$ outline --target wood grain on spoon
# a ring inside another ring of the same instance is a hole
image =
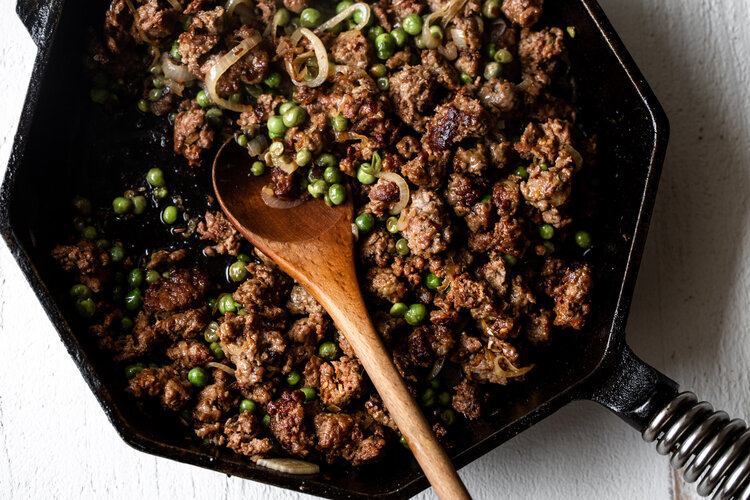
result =
[[[351,345],[425,474],[439,497],[444,500],[471,499],[451,462],[393,364],[392,360],[372,325],[360,291],[355,270],[352,228],[353,210],[350,195],[346,203],[337,207],[328,207],[319,199],[286,209],[269,208],[263,201],[260,194],[262,187],[270,181],[269,175],[256,178],[250,175],[250,159],[245,149],[235,145],[232,139],[221,148],[214,163],[213,182],[218,201],[229,219],[251,243],[275,262],[286,273],[304,286],[322,305]]]

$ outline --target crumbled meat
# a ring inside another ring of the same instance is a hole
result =
[[[129,382],[127,391],[137,398],[158,398],[164,408],[177,411],[183,408],[189,401],[191,397],[191,386],[186,377],[182,377],[179,372],[169,365],[158,369],[147,368],[139,372]]]
[[[400,191],[396,184],[387,180],[380,178],[370,190],[369,194],[370,202],[369,207],[376,216],[382,216],[389,212],[390,210],[400,199],[399,195]]]
[[[302,391],[283,392],[280,401],[268,403],[267,412],[270,416],[270,430],[283,448],[291,454],[306,458],[314,447],[313,432],[303,404],[305,397]]]
[[[361,259],[381,267],[387,266],[393,258],[396,251],[395,241],[392,235],[383,229],[379,229],[369,234],[359,245],[359,254]]]
[[[432,111],[437,89],[436,79],[428,68],[420,65],[420,66],[405,67],[390,77],[390,89],[389,94],[396,112],[401,119],[419,132],[425,131],[426,113]]]
[[[65,272],[75,272],[75,279],[85,285],[95,293],[102,292],[104,285],[110,280],[110,257],[108,252],[97,247],[92,240],[81,239],[74,245],[57,245],[51,253],[52,258],[57,259]]]
[[[164,42],[166,38],[172,36],[175,26],[180,13],[172,8],[160,8],[158,0],[149,0],[143,5],[138,8],[138,29],[152,40],[158,42]]]
[[[464,379],[461,383],[454,388],[455,393],[453,397],[452,404],[453,408],[471,420],[475,420],[481,416],[482,407],[485,402],[486,398],[484,393],[480,387]]]
[[[217,244],[205,247],[203,252],[209,256],[227,253],[231,255],[238,255],[242,237],[221,211],[207,211],[203,220],[199,222],[196,228],[197,233],[205,240],[211,240]]]
[[[502,6],[502,10],[506,17],[512,22],[524,28],[530,27],[536,23],[541,15],[543,0],[504,0]]]
[[[522,32],[518,52],[524,78],[529,79],[530,85],[526,92],[532,97],[536,97],[542,89],[551,83],[552,76],[557,66],[557,58],[564,51],[563,38],[563,32],[560,28],[554,27],[535,32],[525,28]]]
[[[364,279],[365,289],[367,292],[384,300],[393,303],[400,302],[407,292],[407,287],[395,276],[390,268],[371,268],[366,274]]]
[[[555,300],[554,312],[556,316],[554,322],[555,326],[569,326],[580,331],[584,324],[584,318],[590,309],[590,296],[593,283],[591,268],[586,264],[576,265],[564,268],[562,262],[557,259],[547,259],[542,274],[546,281],[547,294]]]
[[[319,381],[320,391],[320,396],[323,403],[343,409],[355,399],[361,396],[365,388],[363,376],[363,369],[358,361],[347,356],[343,356],[337,361],[333,361],[329,363],[323,363],[320,367],[320,377]]]
[[[468,96],[464,92],[459,92],[449,103],[438,106],[435,114],[426,125],[426,142],[432,150],[441,151],[446,150],[455,144],[469,137],[480,138],[486,133],[486,122],[484,110],[478,100]]]
[[[262,432],[263,429],[257,417],[252,412],[246,411],[241,413],[236,417],[228,419],[224,427],[224,433],[227,438],[227,447],[236,452],[249,457],[253,457],[257,455],[262,455],[270,452],[273,447],[271,440],[267,438],[262,438],[258,437]]]
[[[175,251],[160,250],[151,254],[148,261],[144,267],[149,270],[154,269],[164,264],[170,265],[170,266],[184,259],[188,252],[184,249],[179,249]]]
[[[426,257],[446,249],[452,238],[452,231],[449,218],[445,210],[445,204],[440,195],[433,191],[421,189],[411,195],[411,203],[406,210],[405,216],[407,221],[406,226],[402,233],[407,240],[412,253]]]
[[[174,148],[175,152],[185,157],[191,166],[199,166],[201,163],[201,155],[203,150],[211,148],[213,144],[214,135],[214,131],[209,125],[206,119],[206,112],[198,104],[195,100],[185,100],[180,106],[174,122]]]
[[[143,300],[144,310],[148,312],[154,311],[167,312],[182,310],[195,306],[204,301],[210,282],[207,273],[202,269],[174,269],[169,273],[169,277],[158,280],[146,290]]]
[[[371,45],[365,37],[357,30],[350,30],[342,33],[335,39],[330,49],[330,52],[335,62],[363,70],[369,67],[371,59]]]
[[[299,15],[304,9],[309,7],[309,3],[308,0],[284,0],[283,3],[285,8]]]
[[[188,30],[178,36],[179,50],[182,64],[186,65],[190,71],[202,80],[204,76],[203,66],[209,53],[216,47],[220,40],[220,34],[223,29],[224,7],[218,6],[211,10],[200,10],[192,18]]]

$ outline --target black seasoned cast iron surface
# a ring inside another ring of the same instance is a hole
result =
[[[102,208],[125,189],[142,184],[144,172],[153,165],[181,175],[169,175],[170,193],[180,193],[189,211],[196,215],[204,209],[209,170],[190,169],[172,153],[168,127],[161,120],[138,114],[133,108],[109,114],[89,101],[89,83],[82,65],[88,26],[99,26],[107,2],[98,1],[95,8],[84,8],[70,0],[20,0],[17,11],[40,48],[0,199],[1,233],[102,407],[124,440],[139,450],[250,479],[331,498],[404,498],[427,487],[424,477],[406,453],[396,454],[384,464],[357,470],[330,468],[317,477],[288,476],[259,467],[228,451],[209,448],[158,415],[140,407],[125,393],[121,371],[100,354],[66,300],[67,283],[49,257],[49,251],[69,231],[70,215],[64,208],[76,192],[89,197]],[[624,326],[651,213],[668,134],[664,113],[600,8],[593,0],[546,0],[544,23],[576,27],[576,38],[567,42],[575,71],[577,100],[584,111],[585,130],[598,134],[600,157],[595,175],[601,198],[594,230],[596,245],[587,255],[597,271],[594,308],[584,332],[570,333],[552,354],[540,360],[526,382],[503,389],[502,400],[488,416],[456,429],[449,437],[448,451],[460,468],[576,398],[594,399],[611,409],[636,428],[642,428],[659,405],[676,393],[676,385],[637,359],[624,344]],[[129,227],[128,244],[166,246],[186,241],[181,235],[171,235],[151,217],[143,227]]]

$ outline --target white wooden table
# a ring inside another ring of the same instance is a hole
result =
[[[745,0],[600,0],[667,112],[672,128],[670,146],[628,328],[630,343],[637,354],[688,388],[734,416],[747,419],[750,406],[750,130],[750,3]],[[0,247],[0,499],[125,499],[312,498],[135,452],[120,440],[66,352],[6,248]],[[696,499],[691,487],[678,481],[666,462],[631,429],[594,403],[575,403],[463,469],[461,475],[476,498]],[[5,169],[36,50],[13,11],[15,0],[1,0],[0,5],[0,169]],[[417,498],[434,498],[430,490]]]

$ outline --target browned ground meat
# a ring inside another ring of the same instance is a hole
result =
[[[181,1],[182,13],[157,0],[136,0],[136,17],[125,0],[111,0],[100,36],[91,33],[92,84],[109,92],[105,112],[140,99],[135,129],[157,138],[169,122],[178,162],[160,160],[167,186],[147,186],[142,175],[127,175],[104,207],[73,203],[75,234],[50,252],[73,281],[60,293],[88,325],[83,334],[117,363],[130,395],[164,409],[205,443],[234,451],[249,460],[280,453],[337,466],[366,464],[402,451],[397,427],[371,383],[350,343],[317,300],[239,234],[217,204],[210,185],[210,166],[218,146],[228,140],[248,149],[248,170],[282,199],[308,201],[325,184],[320,202],[333,203],[329,183],[343,183],[357,221],[354,255],[357,277],[373,324],[413,396],[419,399],[435,435],[450,442],[451,427],[495,413],[495,387],[523,381],[540,351],[583,335],[592,304],[595,271],[575,234],[588,226],[598,209],[589,168],[595,166],[596,142],[572,100],[571,69],[562,28],[541,25],[543,0],[502,0],[496,21],[485,19],[482,0],[467,0],[447,19],[438,48],[422,48],[420,37],[410,37],[390,55],[377,52],[369,31],[352,30],[349,19],[334,29],[314,31],[328,53],[329,71],[321,85],[295,85],[291,79],[315,79],[320,64],[307,37],[291,43],[301,11],[317,5],[309,0],[261,0],[230,12],[216,0]],[[422,16],[450,6],[449,0],[377,0],[370,4],[373,22],[391,33],[410,13]],[[148,209],[112,214],[111,198],[145,196]],[[182,215],[170,225],[152,224],[170,204]],[[285,26],[270,25],[282,7],[295,14]],[[257,34],[265,34],[257,45],[240,54],[235,48]],[[238,56],[212,84],[216,63]],[[490,57],[490,42],[508,60],[497,67]],[[154,130],[142,130],[160,116],[165,117]],[[144,234],[145,243],[127,236]]]

